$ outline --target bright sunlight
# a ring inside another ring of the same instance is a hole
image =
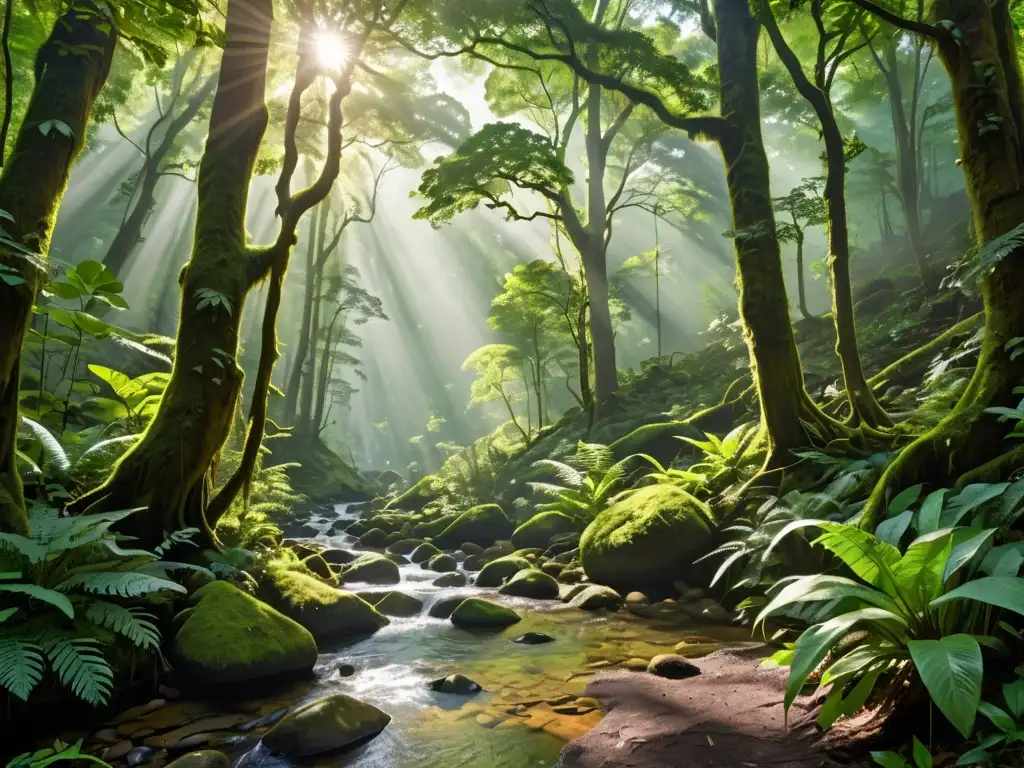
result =
[[[346,44],[342,37],[335,32],[327,31],[318,31],[314,38],[315,53],[320,64],[325,68],[332,71],[337,71],[342,69],[348,57]]]

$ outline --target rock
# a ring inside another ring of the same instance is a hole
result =
[[[319,554],[314,554],[302,559],[303,566],[316,576],[328,581],[334,579],[335,573],[325,559]]]
[[[343,573],[346,582],[359,582],[375,584],[394,584],[400,582],[399,566],[382,555],[376,554],[363,556],[346,567]]]
[[[317,647],[313,635],[298,623],[227,582],[219,581],[205,585],[190,597],[194,605],[171,642],[169,652],[177,677],[184,683],[199,687],[245,682],[274,677],[290,673],[310,672],[317,659]]]
[[[498,604],[478,598],[468,598],[460,603],[451,615],[450,620],[456,626],[465,629],[490,628],[504,628],[520,621],[520,616],[514,611]]]
[[[599,514],[587,528],[581,539],[580,560],[589,579],[623,591],[659,589],[688,574],[694,560],[706,551],[711,537],[711,514],[706,504],[677,487],[665,484],[642,487]]]
[[[406,539],[408,535],[408,533],[401,531],[396,531],[387,535],[384,541],[384,545],[388,547]]]
[[[342,663],[337,666],[337,670],[340,677],[344,678],[353,676],[356,672],[355,668],[352,664],[346,663]]]
[[[442,553],[432,557],[429,561],[428,565],[428,569],[437,572],[443,573],[456,571],[458,567],[457,561],[450,555]]]
[[[429,687],[436,692],[447,693],[461,695],[469,695],[477,693],[482,690],[481,686],[477,683],[469,678],[461,674],[455,674],[444,678],[440,678],[429,683]]]
[[[675,654],[688,659],[701,658],[717,651],[721,649],[721,644],[715,641],[703,642],[683,641],[675,645],[673,650]]]
[[[465,586],[467,582],[467,578],[464,574],[457,572],[447,573],[440,576],[432,582],[432,585],[440,588],[457,587]]]
[[[407,556],[402,555],[393,553],[385,553],[385,557],[392,562],[399,566],[409,564],[409,560]]]
[[[263,744],[269,751],[293,757],[305,757],[335,750],[377,735],[390,723],[392,717],[377,708],[347,695],[338,693],[310,702],[289,713],[263,736]]]
[[[684,679],[700,675],[700,669],[682,656],[674,654],[662,654],[651,659],[646,671],[652,674],[669,679]]]
[[[571,599],[568,603],[570,607],[590,611],[602,609],[617,610],[623,601],[618,593],[608,587],[600,585],[593,585],[584,590]]]
[[[564,560],[559,560],[559,562],[568,562],[577,552],[579,545],[580,537],[582,532],[577,533],[565,534],[559,536],[555,536],[545,552],[545,556],[552,558],[559,558],[568,554],[568,559]]]
[[[372,528],[358,538],[358,543],[360,547],[369,548],[384,548],[388,534],[380,528]]]
[[[441,534],[448,526],[459,517],[455,514],[443,515],[431,520],[422,522],[415,525],[412,532],[414,537],[423,538],[434,538]]]
[[[423,543],[415,548],[410,555],[411,562],[419,564],[420,563],[428,562],[431,558],[442,553],[437,547],[430,543]]]
[[[561,573],[565,567],[561,564],[549,561],[540,566],[541,570],[557,580]]]
[[[99,742],[112,743],[118,741],[119,735],[115,728],[107,728],[96,731],[92,736],[92,739]]]
[[[463,563],[463,569],[470,572],[476,572],[481,570],[486,565],[487,561],[483,556],[477,555],[469,555]]]
[[[579,594],[594,585],[587,583],[578,583],[571,585],[560,585],[560,593],[559,597],[562,602],[568,603]]]
[[[425,543],[420,539],[404,538],[389,545],[386,551],[388,554],[409,555],[421,545]]]
[[[417,615],[422,611],[423,606],[423,602],[416,598],[401,592],[394,591],[387,594],[375,607],[381,613],[388,616],[403,617],[409,617]]]
[[[496,541],[493,545],[486,548],[482,555],[486,560],[491,560],[514,553],[516,547],[509,541]]]
[[[577,584],[583,581],[587,576],[581,568],[565,568],[560,573],[558,577],[558,582],[565,584]]]
[[[545,600],[550,599],[557,599],[559,595],[558,583],[555,579],[539,570],[530,568],[518,571],[499,591],[500,593],[514,596]]]
[[[428,611],[428,615],[433,618],[448,619],[452,613],[467,597],[466,594],[440,599],[433,603]]]
[[[624,667],[632,671],[647,671],[649,665],[649,661],[643,658],[635,657],[622,662]]]
[[[476,580],[476,585],[480,587],[497,587],[521,570],[528,569],[532,566],[526,558],[511,556],[505,556],[487,563],[480,572]]]
[[[370,528],[365,521],[354,521],[345,528],[345,532],[348,534],[358,538],[370,530]]]
[[[456,550],[450,554],[456,561],[458,563],[464,562],[467,557],[466,553],[460,550]]]
[[[556,511],[549,511],[537,515],[521,525],[513,532],[511,540],[516,549],[537,548],[547,548],[553,537],[567,533],[577,533],[583,530],[583,525],[567,515]]]
[[[269,569],[258,590],[258,595],[276,610],[305,627],[318,642],[368,635],[388,624],[388,620],[371,605],[353,594],[326,585],[314,578],[302,573],[278,567]]]
[[[472,542],[463,542],[459,550],[468,556],[474,555],[481,556],[484,554],[484,548],[481,546]]]
[[[405,480],[397,471],[390,469],[385,470],[377,477],[376,482],[386,489],[390,488],[392,485],[397,486],[398,490],[403,490],[405,485]]]
[[[117,760],[125,756],[133,749],[133,743],[129,740],[123,740],[115,743],[103,752],[101,757],[107,762]]]
[[[641,592],[634,591],[626,595],[624,602],[627,606],[632,605],[647,605],[649,601],[648,597]]]
[[[145,746],[140,746],[134,748],[128,752],[124,759],[127,764],[133,768],[146,764],[152,761],[156,753],[153,748]]]
[[[285,522],[281,527],[283,535],[288,538],[296,539],[297,538],[311,538],[316,536],[321,532],[316,528],[308,523],[296,522]]]
[[[718,602],[711,598],[702,598],[696,602],[683,606],[683,610],[691,617],[703,622],[719,624],[729,624],[734,618],[733,614],[720,605]]]
[[[231,768],[231,761],[225,754],[216,750],[208,749],[188,753],[170,763],[166,768]]]
[[[496,504],[485,504],[471,508],[463,513],[435,538],[434,544],[443,549],[454,549],[466,542],[487,546],[510,535],[514,529],[514,525],[509,521],[501,507]]]
[[[512,642],[519,644],[530,645],[536,645],[549,643],[554,641],[554,638],[543,633],[535,632],[528,632],[516,638]]]
[[[577,557],[579,553],[578,545],[552,557],[552,561],[565,565],[570,565]]]
[[[323,550],[320,554],[324,561],[331,565],[341,566],[346,565],[358,559],[359,555],[350,551],[336,548]]]
[[[480,713],[475,716],[475,721],[477,724],[487,728],[493,728],[501,721],[493,715],[486,713]]]

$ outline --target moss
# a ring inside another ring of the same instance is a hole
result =
[[[271,456],[268,465],[297,463],[288,468],[288,475],[293,487],[317,503],[360,501],[369,499],[371,495],[369,488],[357,471],[320,441],[299,437],[279,437],[270,442]]]
[[[609,445],[618,461],[631,455],[641,453],[650,455],[664,465],[670,464],[687,444],[680,440],[679,435],[700,439],[705,438],[700,431],[683,420],[646,424],[638,427],[623,437]]]
[[[386,557],[378,554],[365,555],[344,568],[343,575],[346,581],[380,584],[394,584],[400,582],[400,574],[398,566]]]
[[[480,587],[498,587],[506,580],[521,570],[528,569],[532,567],[530,562],[522,557],[511,555],[494,560],[483,567],[476,579],[476,585]]]
[[[450,619],[453,624],[463,629],[490,628],[503,628],[521,621],[519,615],[514,611],[498,604],[478,598],[468,598],[460,603],[451,614]]]
[[[681,489],[670,485],[654,485],[639,489],[598,515],[581,537],[580,559],[588,577],[593,581],[611,586],[621,592],[656,590],[688,575],[694,559],[702,555],[710,540],[710,513],[706,505]]]
[[[415,510],[422,509],[425,505],[439,497],[441,491],[438,487],[437,478],[432,475],[427,475],[422,478],[406,491],[388,503],[384,509],[389,510],[398,510],[402,509]]]
[[[486,504],[473,507],[463,513],[437,536],[434,542],[441,549],[453,549],[466,542],[487,546],[498,540],[507,538],[514,531],[514,526],[508,519],[500,506],[496,504]]]
[[[376,708],[340,692],[308,703],[289,713],[263,737],[263,743],[271,751],[294,757],[302,757],[336,750],[375,735],[384,729],[391,721],[391,716]]]
[[[416,564],[426,562],[442,552],[431,543],[422,543],[413,550],[410,555],[410,561]]]
[[[317,648],[313,635],[298,623],[261,601],[243,592],[227,582],[219,581],[208,584],[192,595],[193,606],[170,645],[170,655],[180,682],[198,687],[245,682],[287,674],[311,671],[317,657]]]
[[[559,595],[559,585],[553,577],[539,570],[531,568],[520,570],[500,589],[501,594],[538,599],[557,599]]]
[[[512,535],[511,540],[516,549],[541,548],[546,548],[553,537],[561,534],[581,532],[583,528],[581,523],[562,513],[553,511],[541,513],[535,516],[517,528]]]

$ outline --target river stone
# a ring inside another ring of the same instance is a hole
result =
[[[467,578],[464,574],[457,572],[447,573],[440,576],[432,582],[432,585],[440,588],[461,587],[467,585]]]
[[[722,624],[730,623],[734,618],[733,614],[724,608],[716,601],[712,598],[702,598],[696,602],[683,606],[682,609],[691,617],[700,621],[709,623]]]
[[[125,756],[133,749],[133,743],[129,740],[123,740],[115,743],[104,751],[101,756],[105,761],[113,761]]]
[[[633,605],[646,605],[650,602],[648,597],[643,592],[634,591],[627,594],[623,602],[628,606]]]
[[[464,570],[471,572],[476,572],[481,570],[486,565],[487,561],[483,556],[477,555],[469,555],[463,563]]]
[[[562,570],[558,577],[558,582],[565,584],[577,584],[582,582],[585,580],[586,576],[585,572],[580,568],[569,567]]]
[[[452,613],[467,597],[466,595],[460,595],[440,599],[433,603],[428,611],[428,615],[433,618],[448,619]]]
[[[417,547],[424,543],[421,539],[404,538],[389,545],[386,550],[386,554],[408,555],[412,553]]]
[[[346,565],[358,559],[359,555],[350,551],[336,548],[323,550],[320,555],[328,564],[337,566]]]
[[[356,672],[354,665],[347,663],[342,663],[337,666],[337,671],[340,677],[344,678],[353,676]]]
[[[512,535],[511,541],[517,549],[534,548],[544,548],[548,547],[552,539],[560,534],[581,532],[583,527],[580,523],[567,515],[556,511],[548,511],[535,516],[517,528]]]
[[[348,534],[358,538],[369,531],[370,528],[365,521],[354,521],[345,528],[345,532]]]
[[[373,528],[368,531],[359,537],[358,542],[359,546],[366,548],[384,548],[388,534],[380,528]]]
[[[429,687],[433,690],[437,692],[461,695],[470,695],[480,692],[482,689],[480,685],[471,679],[461,674],[455,674],[453,675],[435,680],[429,683]]]
[[[204,586],[191,595],[190,601],[195,603],[170,644],[169,652],[177,677],[181,682],[200,687],[245,682],[288,674],[311,671],[317,659],[317,647],[313,635],[298,623],[225,581],[217,581]]]
[[[491,560],[515,553],[515,546],[509,541],[497,541],[491,546],[485,549],[482,556],[487,559]]]
[[[410,555],[411,562],[419,564],[420,563],[428,562],[431,558],[441,553],[439,549],[431,543],[423,543],[415,548]]]
[[[309,556],[303,559],[302,563],[310,572],[324,580],[329,580],[333,579],[335,575],[333,570],[321,554],[317,553]]]
[[[557,599],[559,595],[558,583],[553,577],[533,568],[519,571],[498,591],[502,594],[544,600]]]
[[[509,536],[514,529],[513,523],[509,521],[501,507],[496,504],[485,504],[471,508],[462,514],[439,534],[434,540],[435,545],[443,549],[453,549],[468,541],[484,547]]]
[[[466,553],[461,550],[452,551],[451,556],[459,563],[464,562],[467,557]]]
[[[460,551],[461,551],[468,556],[474,555],[481,556],[484,554],[484,548],[477,544],[470,542],[464,542],[460,547]]]
[[[399,566],[408,564],[410,562],[407,556],[402,555],[393,553],[385,553],[385,557],[392,562]]]
[[[456,571],[458,567],[457,561],[451,555],[442,553],[432,557],[429,561],[428,565],[428,569],[437,572],[443,573]]]
[[[480,572],[476,580],[476,585],[480,587],[497,587],[520,571],[531,567],[530,562],[524,558],[513,556],[505,556],[487,563]]]
[[[256,593],[271,606],[309,630],[317,641],[354,637],[371,634],[387,624],[388,620],[371,605],[353,594],[329,586],[308,575],[283,568],[269,568]]]
[[[406,539],[409,534],[401,531],[396,531],[387,535],[384,541],[384,545],[388,547]]]
[[[618,593],[609,587],[601,585],[593,585],[584,590],[571,599],[568,603],[570,607],[590,611],[602,609],[617,610],[623,601]]]
[[[565,567],[561,564],[549,561],[544,563],[540,566],[541,570],[556,579],[556,581]]]
[[[528,632],[518,637],[511,641],[518,644],[531,645],[536,645],[554,642],[554,638],[546,634],[537,632]]]
[[[231,760],[224,754],[217,750],[208,749],[188,753],[168,764],[167,768],[231,768]]]
[[[394,584],[400,582],[399,566],[382,555],[376,554],[371,554],[363,556],[346,567],[343,574],[346,581],[376,584]]]
[[[669,679],[684,679],[696,676],[701,673],[699,668],[681,655],[673,654],[662,654],[651,659],[646,671],[652,674]]]
[[[563,602],[567,603],[584,591],[594,585],[587,583],[577,583],[579,584],[567,585],[560,585],[560,598]]]
[[[390,592],[375,606],[377,610],[384,615],[398,617],[409,617],[417,615],[422,611],[423,606],[423,602],[416,598],[397,591]]]
[[[391,716],[371,705],[342,693],[338,693],[314,701],[302,706],[288,714],[263,737],[263,745],[272,752],[294,757],[303,757],[336,750],[380,733],[391,721]]]
[[[491,628],[503,628],[519,622],[521,618],[515,611],[489,601],[478,598],[469,598],[461,602],[451,615],[450,619],[453,624],[464,629]]]
[[[156,753],[153,748],[146,746],[139,746],[128,752],[124,759],[127,764],[133,768],[137,766],[145,765],[153,760]]]

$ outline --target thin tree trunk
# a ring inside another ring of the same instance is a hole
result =
[[[315,433],[316,427],[313,420],[313,401],[316,377],[316,353],[320,331],[320,312],[322,303],[323,279],[323,269],[315,269],[312,301],[312,310],[309,333],[309,345],[306,354],[308,365],[304,365],[301,375],[301,389],[297,422],[300,433]],[[319,219],[317,234],[317,254],[323,249],[327,218],[325,214]]]
[[[304,293],[300,331],[285,389],[284,416],[285,423],[295,424],[302,379],[302,369],[308,354],[315,284],[316,243],[319,217],[327,217],[322,205],[316,207],[313,211],[308,229],[308,240],[306,253]]]
[[[324,413],[326,408],[327,395],[333,361],[333,338],[336,324],[344,306],[340,304],[328,325],[324,341],[324,346],[320,361],[318,375],[315,411],[310,438],[316,440],[323,428]]]
[[[92,107],[109,73],[117,36],[102,9],[89,4],[72,8],[57,19],[48,38],[37,53],[34,89],[9,159],[0,176],[0,208],[14,219],[1,224],[10,239],[22,243],[39,258],[45,258],[72,164],[83,147]],[[19,424],[18,396],[21,345],[30,321],[36,294],[46,278],[45,268],[36,259],[0,246],[0,265],[6,274],[19,277],[23,281],[14,285],[0,279],[0,532],[27,532],[23,492],[16,464],[16,435]]]
[[[3,166],[6,156],[7,140],[13,112],[13,67],[9,41],[14,0],[5,0],[5,4],[2,35],[0,33],[0,46],[3,52],[5,94],[4,113],[0,127],[0,167]]]
[[[804,240],[802,234],[797,239],[796,264],[798,288],[798,298],[799,310],[803,318],[807,320],[813,320],[814,318],[808,310],[806,298],[806,286],[804,262]]]

